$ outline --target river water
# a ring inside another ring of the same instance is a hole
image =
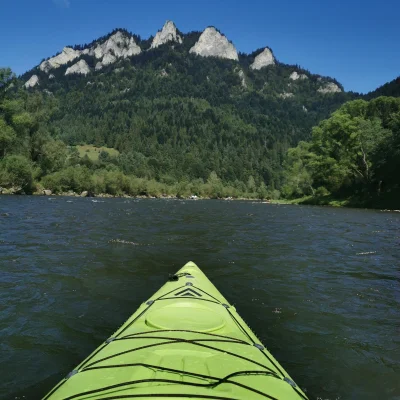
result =
[[[195,261],[228,299],[271,352],[312,399],[400,399],[400,214],[367,210],[262,204],[253,202],[114,199],[22,197],[1,196],[0,201],[0,399],[37,400],[122,324],[135,309],[164,283],[169,273],[173,273],[189,260]]]

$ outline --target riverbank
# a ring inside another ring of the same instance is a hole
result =
[[[91,175],[88,170],[76,167],[67,177],[61,174],[45,176],[40,182],[35,181],[28,184],[18,185],[3,184],[0,188],[0,194],[35,194],[76,196],[119,197],[128,196],[132,197],[173,198],[187,198],[191,197],[206,198],[245,199],[258,199],[279,198],[280,193],[276,190],[268,190],[264,183],[259,185],[255,184],[254,179],[249,181],[249,186],[238,181],[233,185],[225,184],[213,173],[206,183],[202,180],[192,181],[162,182],[152,179],[139,178],[125,175],[119,172],[107,171],[102,175],[98,174]]]
[[[319,206],[341,207],[354,208],[378,209],[388,211],[400,211],[400,193],[396,192],[386,193],[387,194],[364,196],[335,197],[330,195],[328,196],[306,196],[301,198],[272,200],[271,203],[282,204],[312,205]]]
[[[234,196],[222,197],[216,196],[194,195],[155,194],[144,194],[132,195],[124,193],[113,194],[105,193],[93,193],[89,191],[84,191],[79,193],[72,191],[54,193],[50,190],[46,189],[27,194],[15,189],[1,189],[0,195],[26,195],[54,197],[54,196],[75,197],[112,198],[147,199],[169,199],[192,200],[209,200],[213,199],[217,200],[234,201],[251,201],[266,204],[279,204],[306,205],[338,207],[376,209],[388,211],[400,212],[400,197],[398,193],[392,193],[380,196],[360,197],[353,196],[351,197],[341,198],[330,196],[306,196],[294,199],[260,199],[255,192],[253,196]]]
[[[10,189],[2,190],[4,191],[0,191],[0,196],[31,196],[54,197],[73,197],[77,198],[81,197],[100,198],[118,198],[141,199],[163,199],[206,200],[217,199],[215,200],[236,201],[238,200],[243,201],[256,201],[264,204],[268,204],[274,202],[270,200],[260,199],[254,197],[230,197],[196,196],[198,195],[183,196],[166,194],[156,195],[149,195],[145,194],[141,195],[130,195],[125,193],[112,195],[108,193],[100,193],[96,194],[88,191],[85,191],[78,193],[71,191],[54,193],[50,190],[45,189],[40,192],[26,193]]]

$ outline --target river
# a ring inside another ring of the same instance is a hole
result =
[[[189,260],[196,262],[237,310],[271,352],[312,399],[400,399],[400,214],[369,210],[263,204],[254,202],[67,198],[0,196],[0,399],[37,400],[122,324],[135,309],[164,283],[169,273],[173,273]]]

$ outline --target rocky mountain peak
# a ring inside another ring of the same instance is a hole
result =
[[[52,69],[54,69],[66,64],[83,55],[87,55],[94,56],[100,60],[97,64],[99,70],[104,66],[115,62],[119,58],[123,57],[124,58],[138,54],[142,51],[135,41],[134,38],[121,31],[117,31],[102,43],[97,43],[97,45],[80,50],[75,50],[70,47],[65,47],[61,53],[41,63],[39,69],[47,73]]]
[[[59,54],[41,63],[39,67],[41,71],[43,71],[47,73],[52,69],[59,68],[60,66],[68,63],[81,55],[81,51],[68,47],[64,47],[63,51]]]
[[[254,61],[250,66],[251,69],[256,70],[260,70],[260,69],[270,65],[275,65],[275,59],[272,52],[269,48],[265,48],[262,52],[255,57]]]
[[[190,49],[190,53],[194,53],[201,56],[206,57],[216,57],[234,60],[238,61],[238,54],[236,49],[234,45],[228,41],[226,37],[220,33],[213,27],[209,27],[204,30],[199,39],[194,46]]]
[[[169,42],[173,42],[181,44],[183,40],[181,36],[177,33],[177,30],[175,25],[174,22],[167,20],[163,27],[161,31],[158,31],[153,40],[151,46],[151,48],[156,48],[164,44]]]
[[[116,29],[108,35],[98,39],[85,46],[64,47],[61,53],[44,61],[40,65],[23,76],[25,88],[30,89],[38,86],[43,90],[56,79],[62,83],[61,75],[84,75],[101,70],[106,66],[117,63],[121,58],[129,58],[143,53],[140,46],[141,40],[124,29]],[[198,37],[197,41],[188,52],[204,57],[214,57],[238,61],[238,53],[235,47],[227,38],[214,27],[208,27],[199,35],[196,33],[185,35],[187,42]],[[339,93],[343,91],[342,87],[330,78],[311,74],[296,66],[286,66],[282,64],[285,72],[273,79],[282,80],[282,85],[292,89],[287,92],[276,93],[279,97],[285,99],[295,95],[299,84],[306,90],[308,86],[300,84],[308,79],[317,80],[317,90],[313,90],[314,94],[319,94]],[[253,81],[253,75],[249,74],[249,70],[260,70],[266,67],[277,64],[276,60],[271,49],[265,46],[252,54],[242,56],[246,61],[241,67],[238,62],[234,67],[234,71],[237,75],[243,89],[258,84]],[[166,44],[171,48],[183,42],[183,34],[180,35],[174,22],[167,20],[162,28],[153,39],[150,48],[154,49]],[[173,74],[168,70],[163,70],[159,73],[159,77],[166,77]],[[179,51],[187,51],[187,46],[180,46]],[[164,50],[168,52],[168,47],[158,50],[161,56]],[[55,73],[54,70],[61,67],[61,72]],[[109,70],[122,71],[121,69],[109,68]],[[268,82],[264,82],[263,88],[267,86]],[[248,68],[248,62],[253,62]],[[46,73],[39,73],[37,69]],[[201,60],[198,61],[201,69]],[[133,59],[131,65],[136,63]],[[280,64],[275,68],[281,68]],[[147,57],[143,57],[144,62]]]
[[[75,74],[79,74],[86,75],[90,73],[90,69],[86,61],[84,60],[79,60],[79,61],[70,67],[66,69],[65,75]]]
[[[119,58],[124,58],[139,54],[141,53],[141,49],[136,43],[133,37],[130,37],[123,32],[119,31],[110,36],[107,40],[102,43],[97,44],[97,45],[94,49],[90,49],[88,54],[93,55],[101,61],[96,64],[96,69],[100,69],[104,66],[114,63]]]

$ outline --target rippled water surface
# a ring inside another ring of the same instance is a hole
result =
[[[67,198],[2,197],[0,203],[0,399],[37,400],[124,322],[135,309],[164,283],[169,273],[173,273],[189,260],[195,261],[238,311],[272,353],[313,399],[400,399],[400,214],[375,211],[275,205],[244,202]]]

